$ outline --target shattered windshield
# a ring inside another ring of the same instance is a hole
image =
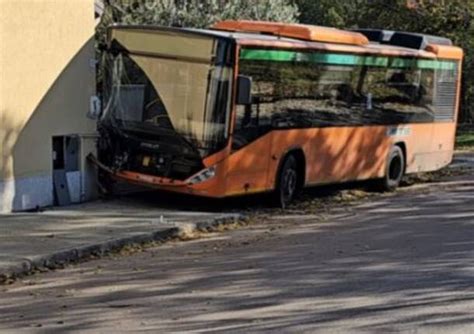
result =
[[[190,145],[204,157],[216,152],[224,147],[228,136],[232,71],[230,67],[218,66],[209,63],[164,57],[120,53],[116,55],[109,54],[107,62],[108,74],[107,86],[106,105],[103,115],[103,120],[122,130],[158,136],[164,133],[170,133],[178,136]]]

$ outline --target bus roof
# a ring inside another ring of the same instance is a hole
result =
[[[221,30],[235,32],[248,32],[262,34],[270,34],[279,37],[286,37],[309,41],[356,45],[365,45],[369,44],[369,40],[364,34],[353,31],[347,31],[335,28],[319,26],[299,24],[291,24],[272,22],[243,20],[239,21],[230,20],[216,23],[212,28],[217,30]]]
[[[272,47],[307,49],[317,49],[338,52],[364,53],[413,57],[430,58],[463,59],[463,51],[459,47],[440,44],[427,44],[424,49],[394,45],[367,40],[367,43],[363,43],[362,40],[355,44],[336,42],[307,40],[293,37],[282,36],[277,34],[263,33],[259,33],[255,31],[234,31],[213,29],[179,28],[174,28],[150,25],[113,25],[109,29],[132,30],[155,30],[187,33],[212,37],[232,40],[241,45],[253,46]],[[412,34],[418,36],[424,36],[419,34]]]

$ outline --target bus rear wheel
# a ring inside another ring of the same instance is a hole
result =
[[[285,159],[280,170],[278,175],[277,182],[274,195],[274,201],[277,206],[283,209],[287,208],[289,204],[293,201],[297,194],[299,189],[299,184],[298,165],[296,157],[293,155],[288,155]]]
[[[405,171],[406,164],[404,155],[403,151],[400,146],[396,145],[397,146],[393,146],[389,154],[384,178],[381,181],[381,190],[386,191],[394,191],[400,184],[404,175]]]

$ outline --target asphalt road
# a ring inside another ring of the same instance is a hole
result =
[[[372,197],[353,207],[341,203],[324,215],[294,211],[287,215],[273,214],[244,228],[187,242],[176,242],[130,255],[124,254],[69,267],[63,270],[28,277],[8,286],[0,286],[0,330],[9,333],[17,331],[48,332],[121,332],[125,331],[161,333],[176,332],[235,332],[322,333],[343,332],[474,333],[474,178],[466,176],[448,187],[431,186],[427,189],[411,192],[403,191],[393,196]]]

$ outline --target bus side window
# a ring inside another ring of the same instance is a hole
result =
[[[277,68],[274,64],[265,61],[255,62],[251,62],[241,61],[239,73],[253,78],[252,91],[253,101],[252,105],[244,106],[241,105],[237,106],[232,144],[232,149],[237,150],[251,143],[270,130],[269,126],[270,122],[269,116],[273,109],[273,105],[271,98],[275,89],[275,76],[277,73]]]
[[[433,117],[429,106],[429,102],[424,97],[429,94],[429,89],[423,85],[422,74],[419,70],[411,68],[396,68],[374,67],[367,67],[366,70],[362,92],[363,96],[371,96],[373,108],[358,111],[374,124],[391,124],[417,122],[425,121],[430,122]]]
[[[272,118],[272,127],[277,128],[303,128],[346,124],[350,115],[350,107],[354,94],[351,83],[354,75],[354,67],[319,64],[311,62],[302,62],[292,63],[280,64],[280,80],[277,82],[274,107]]]

